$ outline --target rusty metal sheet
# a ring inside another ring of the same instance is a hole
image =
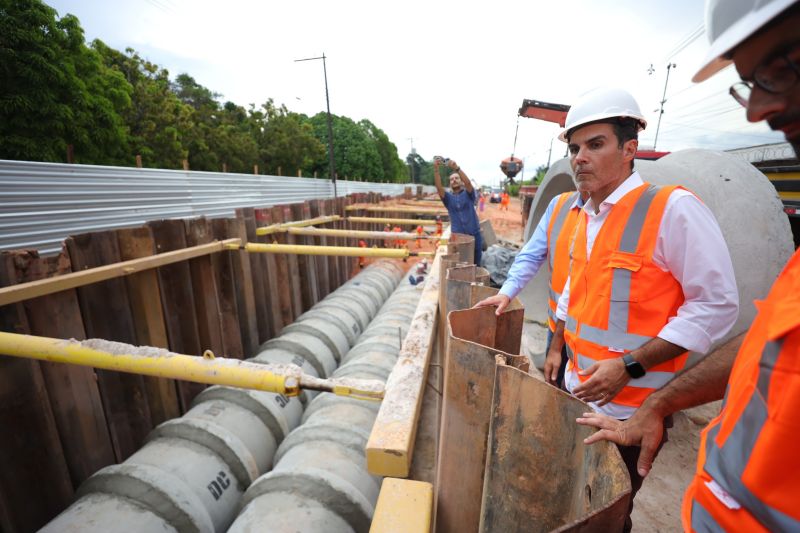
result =
[[[587,446],[582,441],[594,430],[577,424],[574,420],[589,408],[586,404],[524,372],[498,363],[495,379],[480,526],[480,532],[551,532],[622,531],[630,499],[630,479],[617,447],[607,441]]]
[[[475,238],[471,235],[456,233],[451,233],[448,245],[448,253],[457,253],[459,257],[460,261],[470,264],[474,264],[474,256]]]
[[[521,306],[496,317],[494,308],[485,307],[450,312],[447,319],[448,337],[444,383],[437,484],[436,531],[459,533],[478,530],[480,509],[477,504],[481,499],[495,368],[494,356],[499,353],[507,358],[521,358],[515,355],[519,350],[523,313]]]

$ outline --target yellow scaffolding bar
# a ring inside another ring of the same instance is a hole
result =
[[[16,357],[93,367],[108,370],[209,384],[244,388],[296,397],[302,389],[318,390],[363,399],[377,400],[383,397],[383,383],[376,380],[353,380],[321,379],[303,373],[300,367],[293,365],[279,365],[281,372],[273,372],[274,366],[215,356],[207,350],[202,357],[174,353],[160,348],[132,346],[128,344],[98,339],[79,341],[0,332],[0,354]]]
[[[376,239],[391,240],[395,239],[412,240],[442,240],[441,236],[431,235],[423,235],[421,236],[416,233],[410,232],[363,231],[355,230],[345,230],[314,228],[288,228],[287,233],[295,235],[320,237],[329,236],[334,237],[357,238]]]
[[[444,216],[448,216],[448,210],[443,208],[425,207],[399,206],[366,206],[353,205],[345,207],[345,211],[351,211],[362,210],[370,212],[404,212],[416,214],[428,214]]]
[[[350,222],[361,223],[397,224],[400,225],[420,225],[432,227],[436,225],[436,221],[429,219],[416,219],[394,218],[361,217],[347,217],[346,220]]]
[[[260,236],[283,232],[292,227],[302,227],[333,222],[341,220],[341,216],[337,215],[330,215],[326,216],[322,216],[306,220],[294,221],[274,224],[257,228],[255,233]]]
[[[266,253],[275,253],[305,255],[328,256],[395,258],[400,259],[418,256],[422,257],[433,256],[435,252],[412,252],[405,248],[394,249],[390,248],[374,248],[352,247],[324,246],[304,245],[248,243],[243,245],[228,245],[229,250],[243,249],[249,252]]]
[[[0,289],[0,306],[18,302],[106,280],[129,275],[146,270],[222,251],[229,245],[239,246],[241,239],[235,238],[206,244],[112,264],[54,277],[9,286]]]

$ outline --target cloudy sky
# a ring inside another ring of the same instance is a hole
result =
[[[185,71],[203,85],[240,105],[259,104],[271,98],[292,110],[312,115],[326,108],[321,61],[297,63],[293,60],[326,54],[331,112],[357,120],[368,118],[387,133],[403,159],[413,146],[426,160],[437,154],[456,159],[469,176],[483,184],[496,184],[502,177],[498,163],[514,151],[529,171],[547,162],[551,141],[560,131],[556,124],[516,117],[523,98],[567,104],[598,85],[625,87],[633,93],[650,123],[639,144],[653,147],[668,63],[678,65],[670,71],[665,108],[655,148],[669,152],[687,148],[724,149],[782,141],[782,135],[770,132],[766,125],[748,125],[742,110],[727,93],[728,86],[739,78],[731,68],[701,86],[689,82],[706,51],[702,0],[620,0],[613,2],[566,0],[545,2],[497,1],[482,4],[446,1],[434,2],[325,1],[179,0],[44,0],[61,14],[72,13],[80,19],[88,41],[97,38],[122,51],[129,46],[176,75]],[[556,139],[552,144],[552,160],[563,156],[566,147]],[[515,151],[514,142],[516,124],[520,122]]]

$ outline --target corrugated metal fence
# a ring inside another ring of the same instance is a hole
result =
[[[45,254],[58,252],[64,239],[69,235],[108,229],[138,226],[150,220],[177,218],[233,216],[235,208],[250,207],[264,207],[307,200],[333,197],[333,186],[329,179],[322,179],[172,170],[11,161],[0,160],[0,250],[34,248]],[[408,184],[384,184],[364,182],[337,181],[337,194],[341,196],[356,192],[378,192],[388,195],[401,195]],[[434,187],[426,187],[426,192],[432,192]]]

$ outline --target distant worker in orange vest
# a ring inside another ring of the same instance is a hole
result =
[[[424,232],[423,226],[422,225],[418,225],[416,229],[417,238],[416,241],[416,248],[418,249],[422,247],[422,243]]]
[[[443,224],[440,216],[438,214],[436,217],[436,230],[435,235],[439,237],[441,237],[443,233]]]
[[[748,332],[737,337],[678,376],[667,385],[649,396],[632,417],[624,422],[589,412],[577,422],[601,429],[586,440],[586,444],[606,439],[623,446],[642,446],[637,468],[642,476],[648,475],[662,439],[662,419],[678,411],[724,398],[720,414],[702,432],[695,477],[687,489],[681,512],[684,531],[739,531],[743,532],[800,531],[800,457],[796,449],[800,432],[800,251],[795,252],[763,301],[758,303],[758,313]],[[692,80],[700,83],[733,62],[743,81],[735,83],[729,91],[734,100],[745,107],[749,122],[767,121],[773,130],[783,130],[796,155],[800,155],[800,4],[797,0],[708,0],[706,26],[712,44],[703,66]]]
[[[398,239],[394,241],[395,247],[396,248],[402,248],[406,246],[406,240],[402,239]],[[395,233],[401,233],[403,229],[399,226],[395,226],[392,231]]]
[[[359,263],[358,263],[360,268],[364,268],[364,267],[366,263],[366,258],[364,257],[358,257]],[[360,248],[367,248],[367,242],[362,239],[363,240],[359,240],[358,244]]]
[[[557,324],[545,362],[544,374],[547,381],[555,384],[565,341],[569,358],[564,377],[565,388],[574,396],[590,404],[594,410],[618,420],[629,419],[648,396],[665,385],[685,364],[689,351],[704,354],[731,329],[738,315],[738,293],[729,252],[718,223],[709,209],[691,192],[676,186],[658,187],[644,182],[633,166],[638,144],[638,132],[647,126],[636,100],[625,90],[602,88],[587,93],[571,106],[559,139],[567,143],[578,191],[590,195],[579,217],[571,249],[570,275],[557,304]],[[618,446],[631,478],[632,497],[644,481],[635,468],[641,449],[637,446]],[[632,499],[624,531],[631,530]]]
[[[507,191],[505,189],[501,195],[501,201],[500,210],[508,211],[508,209],[510,201],[510,197]]]

